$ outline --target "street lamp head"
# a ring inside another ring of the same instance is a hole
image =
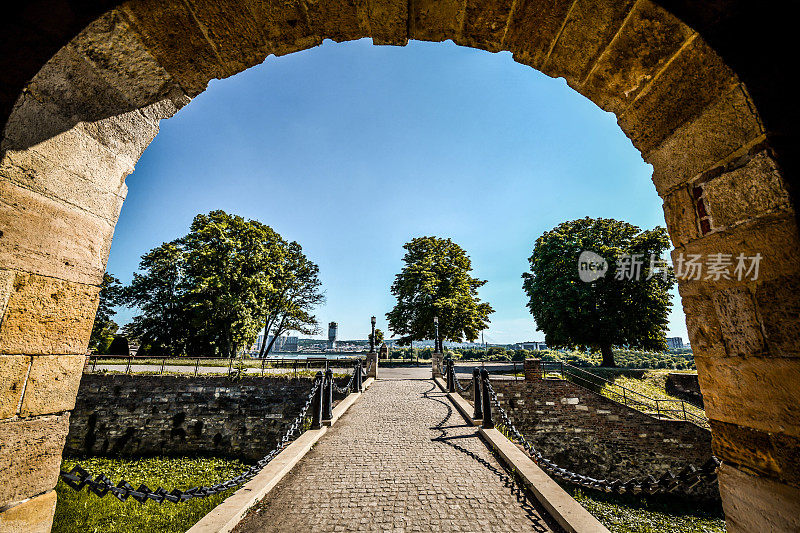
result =
[[[371,324],[374,326],[376,323],[376,318],[377,317],[373,316],[371,318]]]
[[[439,320],[438,316],[435,316],[434,319],[434,323],[438,325],[439,321]]]

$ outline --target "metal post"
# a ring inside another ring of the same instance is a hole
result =
[[[477,366],[473,370],[473,388],[474,408],[473,419],[483,419],[481,386],[480,370]]]
[[[686,410],[685,407],[685,402],[682,401],[681,403],[682,407],[684,420],[687,420]]]
[[[311,429],[321,429],[323,401],[322,402],[324,379],[323,374],[321,371],[317,373],[314,384],[318,384],[312,403],[312,422]]]
[[[233,357],[231,356],[229,359],[228,376],[229,377],[230,377],[232,368]]]
[[[362,364],[360,359],[355,369],[356,375],[354,382],[357,393],[362,391]]]
[[[131,366],[132,358],[129,353],[128,359],[128,363],[126,369],[126,374],[129,374],[131,369]]]
[[[448,368],[448,374],[449,378],[448,383],[448,392],[452,393],[456,393],[455,381],[456,377],[455,376],[454,363],[452,359],[449,359],[447,364]]]
[[[351,392],[354,393],[360,392],[357,381],[358,379],[359,368],[358,367],[358,362],[356,362],[355,364],[354,362],[353,373],[353,378],[351,384]]]
[[[261,372],[261,373],[262,378],[264,374],[264,370],[266,358],[265,356],[263,359],[262,357]]]
[[[370,348],[370,353],[374,352],[375,350],[376,344],[375,333],[376,317],[372,315],[371,320],[371,325]]]
[[[96,370],[97,357],[95,356],[93,359],[92,372],[95,372]]]
[[[163,375],[165,365],[166,357],[165,355],[162,359],[162,363],[161,367],[160,374]]]
[[[657,412],[657,418],[661,419],[660,411],[659,399],[655,399]]]
[[[483,414],[482,429],[492,429],[495,427],[493,422],[491,400],[489,389],[489,373],[484,367],[481,371],[482,389],[482,400]]]
[[[322,420],[326,421],[330,421],[332,418],[333,385],[333,374],[332,369],[328,368],[325,374],[325,379],[323,389],[323,397]]]
[[[198,375],[200,358],[198,355],[196,362],[196,365],[194,375],[196,376]]]

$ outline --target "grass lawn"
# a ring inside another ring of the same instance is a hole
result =
[[[680,399],[666,393],[665,386],[668,371],[658,370],[651,370],[643,371],[639,377],[624,371],[618,373],[604,368],[602,372],[594,371],[596,373],[618,385],[650,398],[675,400],[680,401]],[[709,427],[705,411],[685,401],[683,406],[692,421],[707,428]],[[656,413],[656,403],[635,395],[636,400],[645,403],[651,412]],[[661,403],[661,408],[676,409],[681,408],[679,403]],[[618,395],[604,389],[600,392],[609,398],[619,401]],[[647,410],[646,406],[639,406],[640,410]],[[680,412],[676,414],[680,419]]]
[[[568,492],[586,509],[613,533],[722,533],[726,531],[725,523],[721,511],[692,507],[687,504],[675,503],[649,502],[643,499],[624,499],[620,497],[602,494],[588,494],[577,488],[565,487]]]
[[[109,493],[102,499],[84,489],[80,492],[74,491],[59,479],[57,486],[57,504],[52,532],[57,533],[96,533],[117,532],[158,533],[183,533],[201,518],[237,489],[232,489],[221,494],[177,504],[165,502],[161,504],[148,500],[143,505],[131,498],[123,503]],[[105,473],[115,484],[123,477],[135,487],[143,482],[155,491],[160,485],[169,491],[174,488],[187,489],[195,486],[215,484],[234,476],[248,467],[240,461],[216,458],[161,458],[127,459],[89,458],[85,459],[63,459],[62,469],[67,470],[78,464],[94,475]]]

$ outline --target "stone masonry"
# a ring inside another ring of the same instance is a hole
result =
[[[236,533],[304,531],[334,532],[355,531],[543,532],[552,530],[538,510],[518,500],[505,480],[504,471],[477,434],[476,428],[467,425],[435,384],[428,380],[376,381],[359,400],[294,468],[245,518],[236,529]]]
[[[83,377],[71,419],[65,454],[83,455],[139,456],[156,455],[200,455],[231,456],[253,461],[260,459],[277,444],[304,404],[311,388],[311,380],[307,378],[294,379],[250,377],[232,381],[225,377],[208,377],[88,374]],[[334,400],[342,398],[335,392]]]
[[[699,467],[711,457],[711,432],[689,422],[658,419],[604,397],[568,381],[553,379],[530,381],[492,381],[499,402],[506,411],[514,424],[545,456],[560,466],[585,475],[602,479],[617,478],[626,481],[631,478],[652,475],[657,478],[669,469],[676,475],[688,464]],[[709,499],[719,499],[717,486],[705,487],[701,495]]]

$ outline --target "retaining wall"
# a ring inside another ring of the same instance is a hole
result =
[[[307,378],[292,379],[265,377],[247,377],[237,380],[219,377],[84,374],[81,381],[66,443],[65,455],[147,456],[152,455],[206,455],[238,457],[250,461],[259,459],[274,447],[299,413],[311,389],[312,380]]]
[[[568,381],[552,379],[529,381],[491,381],[500,402],[516,427],[548,458],[567,469],[596,478],[619,478],[626,481],[633,477],[653,475],[657,478],[667,470],[677,474],[688,464],[699,467],[712,456],[710,432],[689,422],[657,419],[611,400]],[[698,495],[712,499],[720,498],[716,485],[699,490]]]

